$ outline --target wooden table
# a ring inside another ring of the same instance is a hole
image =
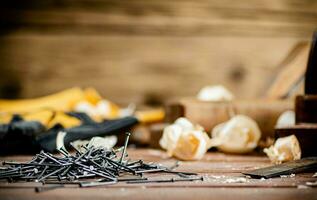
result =
[[[289,200],[294,199],[317,199],[317,187],[307,187],[304,183],[317,181],[317,178],[312,177],[313,173],[298,174],[294,177],[276,178],[264,180],[254,179],[241,179],[242,175],[240,172],[270,165],[269,161],[265,156],[255,155],[226,155],[221,153],[211,152],[205,156],[203,160],[192,162],[180,162],[180,166],[176,170],[183,171],[197,172],[204,177],[204,181],[165,183],[132,184],[120,183],[114,185],[89,188],[82,188],[71,186],[47,191],[35,194],[34,187],[37,183],[0,183],[0,199],[47,199],[56,199],[60,200],[65,199],[109,199],[113,200],[118,199],[156,199],[160,200],[175,199],[230,199],[250,199],[254,200],[263,199],[285,199]],[[169,158],[163,151],[148,149],[129,149],[128,152],[130,157],[134,159],[142,159],[146,161],[158,162],[171,167],[177,160]],[[25,161],[31,158],[26,156],[12,156],[10,157],[1,157],[0,160],[10,160]]]

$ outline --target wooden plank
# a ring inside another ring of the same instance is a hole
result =
[[[154,200],[169,199],[191,199],[195,198],[203,200],[206,199],[233,199],[260,200],[269,198],[273,200],[280,200],[285,199],[294,200],[303,199],[316,200],[317,189],[305,189],[287,188],[283,189],[261,188],[187,188],[149,188],[145,187],[129,188],[99,188],[91,188],[74,190],[66,189],[60,189],[37,194],[36,195],[32,189],[10,189],[1,191],[1,196],[3,200],[8,199],[12,199],[12,195],[17,200],[21,199],[30,200],[42,199],[44,198],[48,200],[59,199],[84,199],[93,198],[97,200],[102,199],[131,199],[129,200],[137,199],[146,200],[150,198]]]
[[[203,6],[213,8],[236,8],[259,9],[283,11],[303,11],[316,12],[315,7],[317,3],[314,1],[283,0],[259,0],[255,1],[251,0],[242,0],[238,1],[230,0],[224,0],[220,2],[216,0],[199,0],[195,1],[189,0],[179,0],[175,1],[163,0],[159,1],[153,0],[63,0],[62,2],[57,0],[42,0],[40,4],[37,0],[30,0],[26,1],[22,0],[11,0],[9,1],[3,1],[1,8],[6,9],[14,9],[21,10],[26,9],[39,10],[47,8],[64,9],[66,10],[71,9],[100,10],[112,10],[117,12],[128,13],[124,8],[129,9],[146,8],[159,13],[168,13],[169,10],[163,9],[167,7],[180,6],[194,7]],[[129,14],[133,15],[133,11]]]
[[[7,67],[16,78],[11,80],[12,83],[21,83],[22,97],[34,97],[49,94],[72,86],[93,86],[105,97],[116,102],[126,104],[131,102],[140,103],[146,103],[148,99],[155,98],[160,102],[176,97],[196,96],[201,87],[211,84],[223,84],[234,93],[237,98],[252,98],[263,94],[262,90],[266,87],[269,78],[274,74],[272,70],[284,57],[289,50],[299,40],[292,38],[222,37],[159,37],[115,36],[77,36],[65,35],[61,36],[53,35],[41,36],[33,34],[29,35],[13,35],[0,38],[2,65]],[[10,73],[1,73],[0,77],[6,80]]]
[[[68,1],[64,0],[63,4],[59,4],[54,1],[45,1],[40,4],[30,2],[30,4],[25,5],[19,1],[19,7],[12,3],[4,4],[0,17],[4,22],[4,27],[28,33],[57,34],[96,34],[153,35],[197,36],[220,35],[238,35],[243,36],[247,35],[260,36],[290,36],[304,38],[309,38],[311,33],[314,29],[317,22],[317,5],[315,2],[305,3],[301,3],[290,1],[266,2],[254,3],[251,1],[245,1],[241,3],[237,3],[230,1],[220,4],[214,1],[182,1],[178,2],[156,1],[95,1],[87,3],[86,1]]]
[[[231,22],[218,24],[218,22],[202,23],[197,23],[189,25],[185,24],[175,24],[167,22],[166,24],[140,24],[136,23],[118,24],[93,25],[89,24],[87,25],[65,24],[55,24],[51,25],[43,24],[36,25],[32,24],[21,24],[12,26],[8,25],[3,33],[1,32],[2,35],[7,33],[7,30],[13,29],[15,33],[23,34],[62,35],[112,35],[135,36],[161,36],[159,37],[168,36],[181,37],[198,36],[202,37],[215,36],[231,36],[233,35],[241,37],[253,36],[258,37],[292,37],[307,40],[316,27],[313,25],[298,25],[270,24],[272,25],[256,23],[252,24],[244,23],[233,23]]]
[[[299,43],[299,44],[295,46],[293,50],[284,60],[282,65],[275,71],[279,71],[278,72],[275,78],[266,95],[266,98],[273,99],[285,98],[291,95],[292,91],[300,82],[304,80],[305,73],[307,64],[309,51],[310,49],[310,45],[306,44]],[[295,56],[291,54],[296,54]],[[289,58],[294,57],[295,58]]]
[[[206,131],[210,132],[215,126],[219,124],[229,120],[231,117],[229,112],[233,112],[237,115],[240,114],[248,116],[255,120],[259,126],[262,133],[262,139],[266,140],[268,136],[269,137],[274,138],[274,128],[276,124],[277,120],[281,113],[285,111],[293,109],[293,101],[284,100],[286,101],[278,100],[244,100],[229,102],[207,102],[201,101],[191,98],[185,98],[179,101],[184,107],[185,112],[184,116],[194,123],[197,123],[204,127]]]
[[[14,183],[10,185],[6,184],[0,183],[0,191],[1,199],[44,199],[68,199],[72,198],[81,199],[90,198],[99,199],[103,198],[119,199],[123,199],[127,198],[132,199],[192,199],[193,197],[203,199],[214,197],[218,199],[228,199],[228,195],[236,198],[251,199],[263,199],[269,197],[272,199],[296,199],[300,197],[302,199],[316,199],[317,188],[297,189],[297,185],[303,185],[307,181],[313,181],[317,179],[312,177],[312,173],[300,174],[292,178],[276,178],[265,180],[253,179],[249,179],[244,183],[228,183],[227,179],[241,177],[240,171],[257,167],[270,165],[268,158],[257,154],[249,155],[228,155],[221,153],[213,152],[207,154],[204,159],[199,161],[181,162],[178,170],[191,171],[200,172],[205,178],[204,182],[159,183],[147,184],[137,184],[139,185],[121,183],[113,186],[92,188],[79,188],[69,187],[52,190],[38,194],[35,193],[31,183]],[[142,159],[161,163],[165,165],[170,165],[174,163],[175,159],[167,158],[166,153],[157,150],[147,149],[128,149],[129,155],[134,159]],[[19,156],[1,157],[0,160],[27,160],[31,157]],[[218,171],[222,168],[229,171]]]
[[[7,0],[0,5],[0,19],[2,23],[0,41],[1,72],[0,77],[0,97],[34,97],[44,95],[74,86],[95,86],[105,97],[122,104],[133,102],[139,104],[152,102],[161,103],[171,98],[177,97],[194,96],[202,86],[213,84],[223,84],[235,93],[238,98],[252,98],[262,95],[275,72],[271,70],[276,68],[293,45],[302,40],[307,41],[311,38],[311,33],[317,23],[317,3],[313,1],[277,0],[242,1],[226,0],[221,2],[214,0],[181,0],[175,1],[133,0],[64,0],[60,1],[50,0],[37,1]]]

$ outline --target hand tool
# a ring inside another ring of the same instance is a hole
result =
[[[247,175],[252,177],[253,178],[271,178],[276,177],[282,175],[288,175],[303,172],[309,172],[314,170],[315,172],[317,169],[317,157],[308,157],[302,159],[288,162],[281,164],[263,168],[258,169],[251,171],[243,172],[244,175]]]

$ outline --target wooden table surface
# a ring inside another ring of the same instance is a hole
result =
[[[269,161],[265,156],[257,155],[229,155],[213,152],[209,152],[203,160],[192,162],[181,162],[177,170],[182,171],[196,172],[205,177],[204,181],[165,183],[132,184],[120,183],[114,185],[89,188],[81,188],[73,186],[68,186],[39,193],[34,192],[34,187],[39,183],[10,183],[0,182],[0,199],[47,199],[56,199],[60,200],[65,199],[121,199],[157,199],[161,200],[174,199],[229,199],[250,199],[254,200],[263,199],[285,199],[289,200],[294,199],[317,199],[317,187],[309,187],[305,186],[306,182],[313,182],[317,181],[317,177],[312,177],[314,173],[297,174],[295,177],[277,178],[263,180],[257,179],[242,179],[239,177],[244,177],[240,172],[271,165]],[[128,149],[129,156],[133,159],[142,159],[149,162],[158,162],[170,167],[177,160],[169,158],[163,151],[148,149]],[[27,156],[12,156],[10,157],[0,157],[0,161],[7,160],[26,161],[31,158]]]

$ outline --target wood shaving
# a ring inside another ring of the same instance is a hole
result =
[[[305,185],[299,185],[298,184],[297,189],[308,189],[311,188]]]
[[[159,143],[162,148],[166,150],[169,156],[173,156],[179,159],[184,160],[198,160],[202,158],[210,147],[210,139],[208,135],[200,125],[191,123],[188,119],[182,117],[177,119],[174,123],[164,128],[163,135],[160,140]]]
[[[306,185],[311,186],[317,186],[317,181],[313,182],[306,182]]]
[[[231,101],[234,99],[234,95],[227,89],[224,86],[220,85],[217,85],[213,86],[207,86],[201,89],[198,94],[196,98],[202,101],[211,101],[215,102],[224,101]]]
[[[270,159],[272,163],[279,164],[283,162],[294,160],[297,160],[301,158],[301,150],[300,145],[295,135],[290,135],[292,136],[283,137],[276,140],[275,144],[268,148],[265,148],[264,151]]]
[[[297,175],[293,174],[289,174],[291,175],[280,175],[281,178],[293,178]]]
[[[238,177],[240,178],[233,178],[227,179],[223,182],[226,183],[245,183],[249,181],[247,179],[243,177]]]
[[[237,115],[232,117],[229,121],[219,124],[213,128],[212,133],[211,146],[216,147],[223,152],[230,153],[247,153],[252,151],[256,148],[261,137],[261,132],[255,120],[247,116],[243,115]]]

